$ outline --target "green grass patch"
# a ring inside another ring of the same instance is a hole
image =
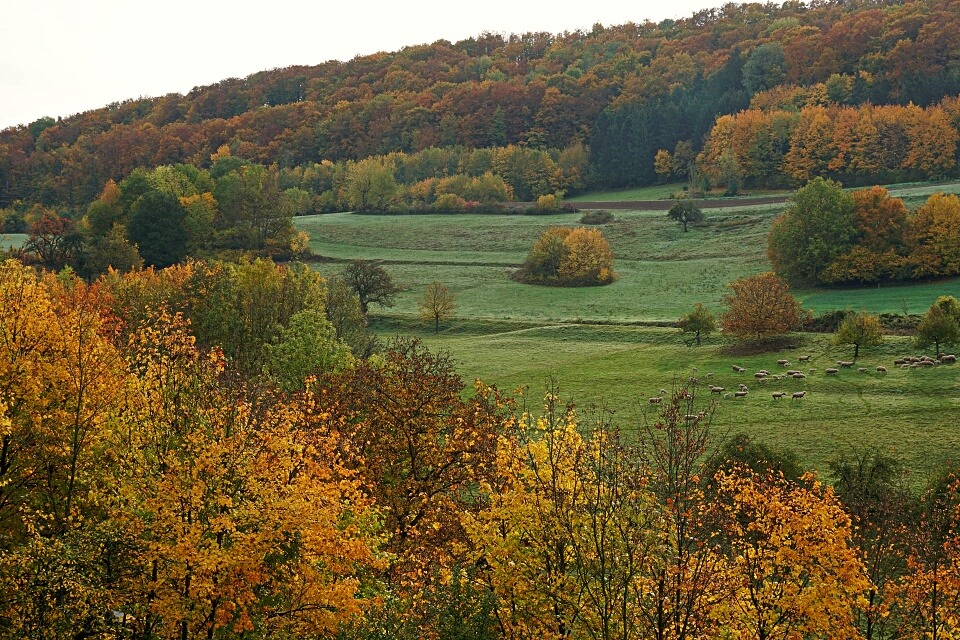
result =
[[[5,251],[11,249],[17,249],[23,247],[27,241],[29,237],[27,234],[14,234],[0,234],[0,250]]]
[[[807,466],[827,474],[830,461],[843,454],[875,446],[902,459],[911,471],[911,482],[922,484],[928,473],[960,450],[960,365],[908,370],[893,367],[894,357],[915,352],[907,338],[891,337],[879,348],[862,353],[857,366],[868,367],[866,373],[844,368],[834,377],[822,373],[838,360],[852,358],[852,351],[831,346],[829,335],[798,335],[801,347],[785,352],[735,357],[725,354],[722,341],[713,338],[701,347],[687,347],[678,331],[665,328],[557,324],[532,327],[501,325],[496,330],[471,333],[468,327],[452,325],[437,335],[416,321],[393,327],[391,332],[418,335],[430,348],[447,350],[459,364],[459,371],[468,382],[478,378],[508,391],[527,386],[533,403],[548,386],[557,385],[563,398],[574,401],[587,415],[600,408],[613,412],[615,423],[628,430],[655,418],[656,409],[647,399],[684,384],[691,375],[699,379],[699,402],[715,405],[716,434],[745,433],[760,441],[794,450]],[[757,382],[752,374],[762,368],[778,374],[787,370],[775,363],[783,357],[807,373],[806,379]],[[750,387],[747,398],[710,394],[706,385],[724,386],[729,393],[742,383]],[[788,398],[773,400],[772,391],[787,391]],[[795,391],[807,391],[806,397],[795,401],[789,397]],[[803,353],[812,355],[810,363],[799,363],[796,358]],[[748,368],[746,374],[733,373],[734,364]],[[876,365],[887,366],[888,374],[876,373]]]
[[[951,295],[960,298],[960,279],[954,278],[940,281],[905,285],[886,285],[856,289],[818,290],[799,290],[794,293],[803,306],[816,312],[848,308],[856,311],[863,310],[871,313],[924,314],[938,296]]]
[[[341,214],[297,218],[296,224],[310,233],[312,251],[341,261],[314,265],[324,276],[341,272],[347,259],[379,259],[404,289],[389,310],[373,306],[373,327],[381,337],[416,334],[432,348],[448,350],[466,381],[478,378],[508,391],[527,385],[533,402],[553,381],[564,396],[584,408],[603,407],[613,411],[618,424],[627,429],[653,418],[648,398],[687,379],[695,367],[702,382],[734,389],[741,381],[751,388],[745,399],[701,395],[704,402],[716,401],[717,432],[744,432],[765,443],[794,449],[806,465],[825,473],[832,457],[864,447],[878,447],[903,459],[920,484],[927,472],[960,449],[960,366],[905,371],[892,367],[894,357],[914,352],[908,338],[892,337],[882,348],[868,351],[860,358],[867,374],[845,369],[838,376],[824,377],[822,370],[853,353],[830,346],[830,336],[803,334],[799,349],[735,357],[714,336],[702,348],[688,347],[677,330],[639,325],[672,322],[699,302],[718,313],[730,281],[771,268],[765,256],[767,231],[783,206],[733,206],[707,210],[705,222],[686,233],[662,211],[618,211],[602,229],[614,252],[618,279],[609,286],[570,289],[520,284],[509,277],[543,230],[552,224],[578,225],[579,213],[544,216],[490,215],[361,216]],[[848,308],[873,312],[922,313],[939,294],[960,295],[960,278],[941,282],[859,289],[796,291],[803,304],[819,313]],[[418,302],[427,284],[436,280],[447,285],[457,298],[456,316],[435,334],[429,324],[418,319]],[[749,375],[734,375],[731,365],[775,371],[777,358],[795,359],[801,350],[814,356],[802,370],[818,369],[806,378],[761,386]],[[773,400],[772,390],[809,392],[802,400]],[[874,370],[879,363],[891,369],[885,377]],[[903,187],[916,193],[935,186]]]

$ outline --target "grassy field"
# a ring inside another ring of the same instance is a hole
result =
[[[28,238],[28,234],[0,234],[0,250],[5,251],[11,248],[19,248],[25,244]]]
[[[960,366],[906,371],[891,366],[895,356],[914,352],[908,338],[890,337],[884,346],[860,356],[867,373],[845,370],[833,378],[816,372],[801,380],[760,387],[750,374],[734,375],[731,365],[775,371],[778,357],[793,359],[802,350],[814,358],[803,370],[822,369],[852,355],[829,344],[829,336],[801,335],[799,348],[782,354],[735,357],[725,354],[722,339],[713,338],[701,348],[688,347],[675,329],[639,326],[643,323],[673,321],[699,301],[718,312],[729,281],[770,268],[765,256],[766,232],[783,205],[708,210],[706,222],[685,233],[661,212],[638,211],[616,212],[614,221],[602,227],[616,255],[617,282],[605,287],[572,289],[520,285],[509,277],[541,231],[552,224],[577,225],[580,214],[540,216],[501,215],[369,216],[338,214],[297,218],[297,225],[310,233],[312,251],[336,260],[315,265],[326,276],[340,272],[349,258],[378,259],[404,288],[391,309],[374,308],[374,328],[381,336],[418,335],[432,348],[449,351],[465,380],[481,379],[507,390],[526,385],[534,401],[553,380],[564,397],[585,408],[602,406],[615,412],[617,423],[626,428],[650,417],[649,398],[687,378],[696,366],[701,382],[733,389],[742,382],[752,387],[746,399],[701,395],[704,402],[716,401],[716,427],[723,433],[745,432],[758,440],[794,449],[808,466],[825,472],[834,456],[870,445],[904,458],[918,483],[937,464],[960,453]],[[960,295],[960,279],[917,285],[823,291],[796,291],[804,306],[818,312],[848,308],[877,312],[922,313],[939,294]],[[456,318],[435,335],[417,316],[417,301],[432,280],[448,285],[457,298]],[[922,199],[943,186],[903,185],[898,192]],[[771,390],[809,392],[802,400],[773,400]],[[891,369],[885,376],[874,372],[879,363]]]
[[[960,453],[960,365],[906,370],[892,366],[894,357],[915,352],[908,338],[890,337],[882,347],[863,352],[857,364],[869,370],[844,369],[836,376],[823,375],[823,369],[852,356],[852,350],[832,347],[829,335],[798,335],[801,345],[785,352],[746,356],[725,355],[723,342],[715,337],[700,347],[686,346],[676,330],[665,328],[582,325],[539,325],[456,321],[436,335],[424,324],[383,318],[374,326],[382,336],[415,335],[431,348],[450,352],[465,380],[480,379],[510,392],[523,385],[535,407],[541,394],[554,383],[564,399],[575,401],[587,416],[600,407],[613,412],[614,422],[623,429],[635,428],[656,416],[656,408],[647,400],[684,383],[693,374],[699,381],[698,405],[715,405],[714,422],[716,434],[746,433],[755,440],[794,450],[808,467],[826,474],[836,456],[873,447],[902,459],[911,472],[911,483],[922,485],[931,470]],[[757,382],[752,375],[756,370],[786,371],[775,362],[783,356],[808,375],[805,379]],[[743,399],[708,393],[707,385],[724,386],[728,393],[742,383],[751,389]],[[773,400],[772,391],[788,391],[787,399]],[[792,400],[788,394],[802,390],[808,393],[803,399]],[[797,355],[811,354],[810,364],[798,363]],[[733,364],[749,369],[744,375],[732,372]],[[876,373],[875,366],[886,365],[888,374]]]
[[[589,202],[651,200],[670,199],[685,192],[686,183],[672,183],[670,184],[586,193],[571,197],[566,200],[573,203],[585,201]],[[930,183],[917,183],[894,184],[886,186],[891,195],[904,199],[907,206],[913,208],[922,204],[926,197],[936,192],[953,193],[960,193],[960,182]],[[788,190],[773,190],[753,189],[743,191],[736,197],[746,197],[789,196],[792,192]],[[848,191],[856,190],[864,187],[849,187]]]

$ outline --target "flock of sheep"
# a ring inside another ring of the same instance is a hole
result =
[[[801,380],[806,378],[808,374],[815,374],[817,370],[811,368],[805,373],[797,369],[792,369],[790,361],[781,358],[776,364],[785,371],[775,374],[765,369],[758,370],[753,375],[757,383],[765,384],[771,381],[777,382],[787,379]],[[953,364],[957,363],[957,356],[953,354],[941,354],[936,358],[929,356],[905,356],[894,360],[894,365],[907,369]],[[745,398],[750,391],[746,384],[740,383],[735,391],[729,392],[725,387],[709,384],[708,388],[711,393],[726,398]],[[839,374],[841,369],[852,369],[856,363],[852,361],[838,360],[835,367],[823,368],[824,375],[834,376]],[[807,390],[789,392],[777,390],[771,392],[772,399],[778,400],[788,396],[795,400],[805,398]],[[749,371],[744,367],[735,364],[731,366],[734,373],[744,374]],[[798,356],[798,362],[810,363],[812,355],[807,354]],[[650,404],[660,404],[663,400],[663,395],[648,398]],[[886,374],[888,370],[885,366],[879,365],[874,368],[878,374]],[[700,381],[695,377],[691,377],[688,382],[695,386]],[[857,367],[858,373],[868,373],[868,367]],[[714,373],[706,373],[707,377],[712,377]],[[666,392],[662,389],[661,394]]]

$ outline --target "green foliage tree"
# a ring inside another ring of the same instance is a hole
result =
[[[776,273],[790,282],[821,282],[822,273],[835,258],[851,248],[856,234],[856,223],[853,197],[844,191],[839,183],[821,178],[816,178],[795,193],[785,212],[774,221],[768,237],[767,253]]]
[[[708,335],[716,330],[716,322],[713,314],[700,303],[696,303],[692,311],[680,317],[677,324],[682,334],[693,333],[697,346],[701,346],[701,336]]]
[[[333,276],[327,280],[326,316],[333,326],[338,338],[349,346],[353,354],[359,358],[369,357],[377,348],[377,341],[367,328],[367,320],[362,312],[359,299],[345,279],[339,276]]]
[[[705,218],[702,209],[693,202],[688,200],[682,200],[677,202],[668,212],[668,218],[681,224],[684,232],[688,232],[688,225],[702,222]]]
[[[939,305],[934,303],[925,314],[916,329],[915,338],[916,345],[921,348],[934,345],[935,349],[935,355],[940,353],[941,345],[949,345],[956,344],[960,338],[960,324],[956,318],[946,311]]]
[[[143,260],[140,255],[137,246],[128,241],[125,227],[121,225],[116,225],[103,236],[88,239],[84,246],[82,272],[85,276],[93,278],[107,272],[110,268],[123,272],[139,269],[143,266]]]
[[[305,309],[293,315],[288,325],[282,328],[267,347],[266,352],[267,357],[266,372],[284,391],[292,392],[303,388],[305,379],[309,376],[338,371],[350,365],[353,359],[348,345],[338,339],[336,329],[321,311],[313,309]]]
[[[426,320],[433,321],[435,333],[439,331],[440,323],[452,317],[456,306],[455,297],[446,286],[438,282],[428,284],[419,303],[420,317]]]
[[[188,236],[183,223],[186,217],[186,212],[176,197],[155,189],[151,189],[139,197],[132,205],[127,232],[130,241],[137,245],[145,264],[164,267],[181,262],[186,257]]]
[[[784,49],[779,42],[774,41],[759,45],[750,53],[743,67],[743,85],[752,94],[765,90],[773,88],[782,83],[785,78],[787,68]]]
[[[863,311],[855,313],[848,313],[839,326],[833,338],[833,344],[838,345],[846,345],[851,344],[855,347],[854,360],[858,359],[860,347],[877,346],[883,343],[882,328],[878,317],[867,313]]]
[[[385,307],[393,306],[394,297],[401,289],[393,280],[389,273],[381,266],[373,262],[361,260],[353,260],[345,269],[342,275],[344,281],[356,295],[359,301],[361,311],[364,316],[368,315],[369,304],[373,303]]]
[[[215,221],[215,244],[223,248],[262,250],[287,253],[293,233],[292,216],[284,209],[275,171],[262,166],[250,164],[230,172],[218,179],[213,193],[220,214]]]
[[[398,200],[400,196],[400,187],[394,175],[393,163],[382,157],[370,157],[348,166],[346,187],[349,206],[355,211],[368,212],[384,212],[389,210]]]
[[[783,478],[791,482],[798,482],[805,471],[799,458],[794,451],[774,447],[752,439],[747,434],[738,433],[728,439],[708,464],[708,478],[713,478],[721,471],[731,473],[737,470],[747,469],[757,477],[773,476]]]

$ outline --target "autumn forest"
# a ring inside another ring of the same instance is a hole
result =
[[[177,94],[131,100],[0,130],[0,639],[388,639],[611,640],[956,638],[960,632],[960,479],[956,462],[958,371],[951,349],[960,339],[960,0],[792,0],[726,5],[679,20],[594,26],[590,31],[479,35],[323,64],[270,70]],[[583,199],[646,202],[608,212]]]

